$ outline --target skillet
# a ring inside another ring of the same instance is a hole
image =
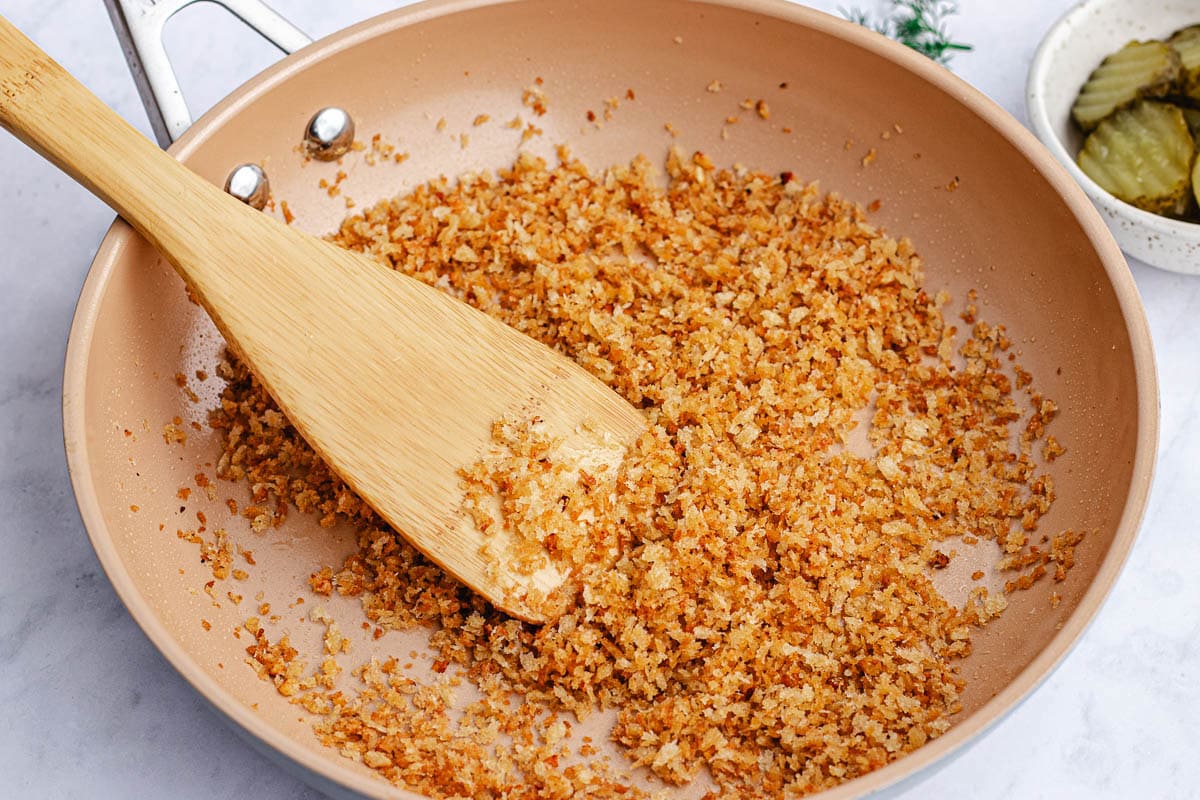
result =
[[[559,142],[597,168],[642,154],[661,159],[670,144],[706,152],[717,164],[741,163],[770,172],[791,171],[862,202],[884,201],[873,219],[913,238],[927,263],[927,283],[961,298],[970,287],[982,290],[982,314],[1007,323],[1031,372],[1062,409],[1053,432],[1070,448],[1055,467],[1058,498],[1044,525],[1088,531],[1054,609],[1040,591],[1015,593],[1004,616],[975,634],[975,651],[964,663],[964,708],[949,733],[885,768],[822,795],[829,798],[859,797],[913,780],[1003,716],[1048,675],[1098,610],[1130,548],[1148,496],[1157,435],[1157,386],[1146,323],[1125,261],[1085,197],[1034,139],[1003,111],[945,71],[894,43],[832,17],[774,0],[725,0],[721,2],[536,0],[517,3],[435,0],[364,22],[314,44],[248,0],[228,5],[295,53],[242,86],[192,126],[166,101],[155,128],[177,158],[218,184],[240,163],[260,163],[270,179],[277,215],[285,199],[298,227],[329,232],[346,213],[346,196],[364,205],[434,177],[506,166],[521,148],[520,133],[496,123],[520,115],[544,131],[523,146],[550,159]],[[246,501],[243,487],[222,486],[212,500],[197,490],[182,504],[176,493],[212,467],[220,446],[203,422],[220,386],[188,377],[211,369],[223,344],[202,311],[188,301],[174,272],[119,219],[105,238],[85,284],[73,323],[64,378],[64,425],[71,476],[83,518],[101,562],[130,612],[171,663],[240,733],[327,792],[352,796],[409,797],[318,743],[297,711],[243,664],[245,643],[230,634],[252,611],[202,591],[206,577],[193,546],[173,534],[200,513],[225,520],[225,497]],[[323,528],[298,514],[266,539],[228,525],[231,536],[255,550],[257,566],[237,591],[249,599],[260,592],[280,606],[306,594],[308,574],[322,564],[337,564],[354,546],[353,530]],[[332,105],[348,110],[363,142],[377,133],[411,158],[368,166],[361,154],[348,153],[341,164],[307,161],[297,152],[306,123],[316,109]],[[721,122],[743,97],[768,100],[771,118],[720,137]],[[141,35],[144,96],[171,97],[174,91],[154,70],[153,28]],[[420,648],[419,634],[355,641],[355,659]],[[173,418],[200,423],[183,446],[165,446],[160,429]],[[545,116],[535,116],[520,97],[540,77],[548,100]],[[354,601],[323,600],[348,629],[356,618]],[[586,122],[611,97],[620,102],[601,127]],[[348,173],[335,198],[318,185],[340,169]],[[973,565],[960,558],[948,582],[963,584]],[[292,609],[293,637],[303,648],[302,609]],[[191,402],[173,378],[183,374],[200,402]],[[862,158],[871,146],[879,156],[867,167]],[[479,113],[496,121],[475,128]],[[705,90],[718,79],[726,91]]]

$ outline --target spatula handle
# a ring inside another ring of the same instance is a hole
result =
[[[159,250],[177,257],[188,255],[197,237],[186,232],[211,230],[213,215],[209,207],[231,200],[220,190],[181,166],[127,123],[4,18],[0,16],[0,124],[106,202]],[[176,266],[203,261],[186,257],[172,259]]]

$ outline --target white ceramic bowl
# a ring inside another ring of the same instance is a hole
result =
[[[1070,110],[1079,89],[1102,59],[1131,40],[1161,38],[1187,25],[1200,23],[1200,0],[1084,0],[1063,16],[1045,35],[1032,61],[1026,84],[1027,113],[1034,133],[1083,188],[1105,220],[1121,248],[1128,255],[1160,268],[1186,274],[1200,274],[1200,224],[1178,221],[1142,211],[1111,196],[1079,169],[1074,160],[1083,138],[1070,119]]]

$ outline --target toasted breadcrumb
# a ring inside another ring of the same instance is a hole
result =
[[[521,142],[523,144],[535,137],[540,135],[544,132],[543,129],[537,126],[532,123],[528,123],[522,131]]]
[[[395,145],[384,140],[382,134],[374,134],[363,156],[364,163],[370,166],[374,166],[379,163],[389,161],[396,163],[403,163],[408,157],[407,153],[399,152]]]
[[[199,396],[187,385],[187,377],[182,373],[180,372],[175,374],[175,380],[177,387],[181,389],[192,403],[196,403],[199,402]]]
[[[535,115],[542,116],[546,114],[547,110],[547,96],[541,87],[543,82],[540,78],[535,81],[535,85],[529,87],[523,90],[521,100],[522,104],[533,111]]]
[[[319,609],[312,618],[329,626],[324,651],[301,659],[285,635],[272,644],[257,618],[247,621],[248,660],[264,679],[316,716],[320,740],[400,785],[436,796],[642,796],[602,763],[567,759],[563,711],[582,718],[598,709],[618,710],[611,736],[631,759],[673,785],[708,770],[719,798],[768,797],[816,792],[883,766],[945,732],[959,707],[958,660],[971,651],[971,629],[1002,613],[1007,599],[976,586],[961,610],[936,591],[929,570],[950,560],[938,544],[957,537],[992,540],[1005,552],[996,569],[1017,572],[1014,589],[1068,569],[1083,534],[1062,531],[1043,549],[1028,540],[1053,501],[1053,482],[1032,459],[1057,406],[1031,389],[1017,395],[1000,357],[1008,342],[1004,329],[974,318],[961,330],[944,313],[949,297],[924,289],[922,261],[911,242],[881,233],[859,206],[793,179],[716,168],[704,155],[671,154],[663,187],[645,157],[596,175],[564,153],[557,167],[527,154],[501,174],[435,181],[346,219],[332,240],[432,284],[567,354],[647,414],[648,428],[609,481],[547,462],[566,490],[556,496],[529,473],[546,446],[535,425],[501,420],[494,432],[504,456],[464,468],[464,484],[501,493],[501,519],[477,509],[476,524],[518,527],[552,558],[572,566],[579,580],[571,605],[555,623],[539,627],[505,616],[422,557],[339,480],[293,429],[249,371],[228,352],[218,371],[228,384],[210,421],[225,440],[217,475],[252,487],[251,519],[277,525],[290,505],[329,524],[344,520],[358,526],[358,550],[340,566],[316,569],[309,581],[317,594],[357,597],[376,632],[427,625],[439,673],[462,668],[484,697],[453,714],[453,678],[421,686],[393,659],[352,669],[355,686],[333,689],[344,639]],[[858,426],[866,426],[865,449],[848,444]]]
[[[186,444],[187,438],[187,431],[180,427],[181,421],[176,418],[177,421],[165,424],[163,428],[163,434],[164,442],[168,444],[176,443],[182,446]]]
[[[230,576],[230,569],[233,559],[233,552],[229,543],[227,531],[223,529],[217,529],[213,534],[213,539],[209,540],[200,535],[204,528],[198,530],[176,530],[177,537],[198,546],[200,554],[201,563],[209,565],[214,579],[219,580],[224,580]]]

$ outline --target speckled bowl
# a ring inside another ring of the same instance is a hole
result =
[[[1083,188],[1105,220],[1125,254],[1162,269],[1189,274],[1200,274],[1200,224],[1175,220],[1148,213],[1114,198],[1080,170],[1074,159],[1082,143],[1082,136],[1070,120],[1070,109],[1081,85],[1104,57],[1133,39],[1161,38],[1186,25],[1200,23],[1200,0],[1084,0],[1062,17],[1046,34],[1034,56],[1028,75],[1026,87],[1027,111],[1033,131]]]

